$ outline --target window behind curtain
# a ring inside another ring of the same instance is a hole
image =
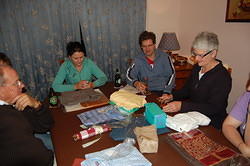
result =
[[[72,1],[66,0],[42,0],[44,1],[34,0],[19,1],[13,0],[2,0],[0,8],[0,51],[6,53],[10,58],[14,66],[27,86],[28,91],[32,92],[34,96],[44,99],[47,95],[48,89],[51,85],[59,68],[58,60],[66,57],[66,44],[70,41],[80,41],[79,22],[81,23],[83,37],[88,57],[94,61],[108,76],[111,81],[113,79],[116,67],[120,69],[124,79],[127,66],[127,60],[137,55],[139,51],[138,38],[139,34],[145,30],[146,10],[146,0],[76,0]]]

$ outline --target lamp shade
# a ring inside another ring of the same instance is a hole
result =
[[[175,33],[173,32],[166,32],[164,33],[163,34],[161,40],[158,47],[161,51],[162,50],[171,51],[180,50],[180,46]]]

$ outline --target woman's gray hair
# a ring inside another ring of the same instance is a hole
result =
[[[192,44],[192,48],[204,50],[210,51],[211,50],[218,50],[219,43],[218,38],[216,34],[211,32],[202,32],[198,34],[195,38]]]

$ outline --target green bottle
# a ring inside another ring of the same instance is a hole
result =
[[[58,99],[53,89],[54,88],[50,88],[49,97],[49,103],[51,107],[56,107],[58,103]]]

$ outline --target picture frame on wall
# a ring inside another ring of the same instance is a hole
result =
[[[226,18],[225,21],[228,22],[250,22],[250,0],[227,0]]]

